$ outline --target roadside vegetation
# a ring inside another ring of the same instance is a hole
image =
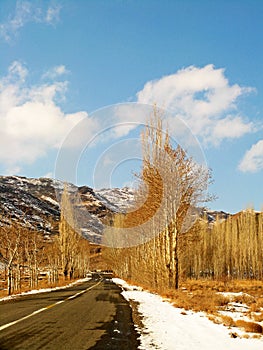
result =
[[[234,330],[238,328],[256,337],[262,335],[263,319],[263,213],[248,209],[224,219],[217,217],[215,221],[210,221],[206,214],[199,216],[201,207],[212,198],[206,193],[211,177],[210,170],[196,164],[179,145],[174,146],[170,140],[168,128],[163,125],[162,119],[154,108],[152,117],[142,134],[143,165],[141,173],[137,175],[138,185],[135,195],[135,204],[129,211],[110,215],[106,220],[108,224],[103,236],[105,247],[90,246],[89,242],[81,236],[74,210],[74,198],[70,195],[66,184],[61,199],[61,215],[58,227],[59,234],[52,237],[48,240],[41,234],[5,218],[7,224],[0,227],[0,294],[11,294],[40,287],[64,285],[69,280],[85,277],[91,265],[90,258],[94,261],[92,268],[100,264],[106,269],[114,271],[115,275],[129,282],[161,295],[175,306],[187,311],[206,312],[212,321],[223,324],[232,330],[233,337],[240,336]]]
[[[80,235],[76,228],[76,220],[74,220],[74,213],[66,185],[62,195],[61,206],[61,216],[59,224],[59,234],[47,240],[41,233],[23,226],[11,220],[7,220],[7,225],[0,227],[0,295],[9,295],[23,291],[51,286],[60,286],[68,283],[68,280],[74,280],[80,278],[85,277],[89,268],[90,250],[89,242]]]
[[[228,326],[240,327],[249,332],[262,333],[263,317],[263,214],[250,209],[224,219],[218,217],[215,222],[210,222],[205,215],[196,220],[197,209],[212,198],[207,195],[206,190],[211,178],[209,170],[197,165],[179,145],[173,148],[167,131],[164,127],[160,116],[154,111],[153,116],[142,135],[143,165],[139,178],[135,205],[129,212],[114,215],[110,226],[104,231],[107,247],[103,249],[103,256],[118,277],[169,298],[175,306],[190,310],[207,312],[214,321],[226,324]],[[118,249],[119,236],[115,236],[116,229],[123,229],[123,238],[127,243]],[[242,319],[232,319],[229,313],[232,309]],[[238,313],[241,307],[234,304],[244,305],[244,311]],[[240,293],[226,296],[223,292]]]

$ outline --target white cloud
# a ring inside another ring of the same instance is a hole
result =
[[[58,149],[66,136],[74,126],[78,124],[81,120],[86,119],[91,131],[93,131],[93,124],[86,112],[81,111],[69,114],[64,113],[56,102],[58,97],[64,98],[67,86],[66,82],[54,82],[47,84],[38,85],[29,87],[25,85],[25,79],[28,73],[25,67],[20,62],[15,62],[10,65],[7,76],[0,79],[0,161],[4,163],[7,169],[17,169],[25,163],[29,164],[33,162],[37,159],[47,154],[50,149]],[[70,147],[73,147],[80,142],[80,136],[71,142]],[[82,136],[87,138],[87,135]]]
[[[9,73],[9,78],[14,77],[12,78],[18,79],[24,82],[26,77],[28,73],[27,69],[18,61],[14,61],[9,67],[8,69]]]
[[[236,139],[241,137],[246,134],[251,132],[254,130],[254,126],[252,122],[245,122],[244,119],[239,116],[229,115],[219,120],[216,120],[211,127],[211,134],[206,136],[206,141],[215,145],[219,144],[223,139],[227,138]]]
[[[43,74],[42,78],[45,79],[55,79],[59,77],[69,73],[69,72],[64,65],[60,65],[52,68]]]
[[[166,108],[184,120],[195,135],[200,136],[204,143],[219,144],[223,139],[240,137],[253,130],[253,126],[251,122],[247,122],[244,118],[240,116],[237,107],[237,99],[242,96],[255,90],[249,87],[241,87],[237,84],[231,85],[224,74],[224,69],[217,69],[211,64],[201,68],[191,66],[180,70],[174,74],[164,77],[158,80],[147,82],[142,90],[137,93],[138,102],[151,104],[156,103],[161,107]],[[235,129],[228,130],[230,127]]]
[[[254,173],[263,170],[263,140],[260,140],[249,149],[245,154],[238,167],[242,172],[250,172]]]
[[[113,110],[113,114],[112,119],[114,126],[113,132],[113,136],[117,138],[122,137],[127,135],[140,124],[143,124],[148,120],[146,119],[149,115],[149,106],[145,106],[141,105],[139,106],[135,103],[128,104],[120,104],[115,106]]]
[[[47,10],[45,20],[48,23],[53,24],[59,21],[59,17],[61,9],[61,6],[49,6]]]
[[[13,38],[17,36],[19,30],[23,27],[28,23],[32,22],[39,23],[43,23],[49,25],[53,25],[58,22],[61,8],[60,6],[53,5],[45,9],[45,2],[23,1],[21,0],[16,2],[15,12],[13,16],[10,15],[5,22],[0,24],[0,35],[4,40],[8,42],[12,42]],[[42,2],[42,6],[40,6]]]

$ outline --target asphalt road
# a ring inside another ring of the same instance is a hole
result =
[[[46,349],[55,350],[80,350],[84,349],[117,350],[133,350],[139,347],[138,335],[132,321],[132,311],[128,303],[120,294],[121,289],[110,280],[104,278],[96,279],[62,290],[46,293],[27,295],[11,301],[0,302],[0,350]]]

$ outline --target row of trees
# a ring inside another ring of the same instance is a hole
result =
[[[204,218],[200,219],[186,232],[178,236],[178,248],[177,252],[178,264],[178,280],[193,279],[199,278],[224,280],[235,279],[263,279],[263,212],[259,213],[252,210],[246,210],[238,214],[230,215],[227,219],[223,219],[218,218],[214,223],[210,223]],[[123,278],[135,281],[140,284],[162,291],[171,288],[170,279],[170,268],[169,243],[167,240],[166,233],[162,232],[149,241],[135,247],[123,248],[105,248],[104,251],[105,256],[116,273]]]
[[[80,235],[76,227],[76,223],[74,217],[74,204],[71,199],[66,186],[61,200],[61,216],[59,226],[59,235],[53,237],[51,240],[45,241],[42,234],[36,231],[32,230],[10,221],[9,225],[0,227],[0,261],[2,264],[2,276],[7,285],[8,294],[21,290],[22,287],[31,288],[37,288],[40,278],[46,278],[49,284],[57,284],[60,276],[65,279],[79,278],[85,276],[89,266],[89,242]]]
[[[61,216],[60,220],[59,229],[58,243],[61,256],[61,266],[65,279],[70,278],[84,277],[89,267],[90,252],[89,243],[86,239],[82,237],[80,227],[78,227],[78,220],[76,216],[76,210],[78,210],[77,205],[78,201],[75,195],[70,195],[67,186],[65,186],[62,196],[61,201]]]
[[[14,291],[21,289],[22,280],[26,274],[30,287],[35,287],[38,282],[38,272],[41,265],[44,260],[44,247],[40,236],[37,232],[31,231],[15,223],[11,224],[13,225],[0,227],[0,254],[2,265],[4,268],[4,278],[7,282],[8,294],[10,294]],[[25,271],[25,266],[27,267],[26,272]]]
[[[222,279],[220,278],[251,279],[263,279],[263,214],[250,209],[230,216],[225,220],[218,218],[214,224],[208,224],[206,220],[198,221],[198,238],[194,244],[187,246],[182,256],[181,273],[185,276],[197,278],[201,277]]]
[[[105,243],[109,248],[104,249],[104,255],[111,263],[117,274],[124,278],[130,278],[145,284],[147,280],[154,288],[178,288],[179,284],[180,265],[179,261],[181,248],[180,241],[184,246],[191,235],[187,233],[194,223],[197,205],[210,199],[206,195],[207,186],[210,180],[210,171],[194,162],[179,145],[173,148],[168,132],[164,128],[162,120],[157,110],[154,110],[153,116],[142,134],[143,167],[139,179],[139,184],[136,193],[136,206],[128,213],[115,215],[112,227],[108,227],[104,235]],[[119,244],[120,239],[125,241],[126,248],[115,248],[125,244]]]
[[[209,223],[206,217],[197,220],[195,213],[197,206],[210,199],[206,194],[206,189],[210,179],[210,172],[197,164],[178,146],[174,149],[171,144],[167,131],[163,131],[162,121],[155,112],[154,117],[146,128],[142,135],[143,163],[142,172],[139,176],[139,184],[136,194],[136,206],[125,214],[116,214],[112,221],[112,225],[105,230],[104,237],[106,247],[103,251],[104,256],[114,271],[121,277],[162,291],[168,288],[178,288],[180,279],[191,278],[209,278],[218,279],[235,278],[239,279],[250,278],[263,279],[263,213],[256,213],[252,210],[248,210],[223,220],[219,218],[213,223]]]

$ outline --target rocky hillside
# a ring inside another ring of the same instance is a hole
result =
[[[53,234],[57,231],[58,223],[60,215],[60,199],[64,186],[63,182],[47,178],[33,179],[15,176],[0,176],[0,225],[5,225],[13,221],[17,221],[30,228],[39,230],[47,237]],[[69,192],[75,192],[79,195],[81,204],[78,210],[78,214],[81,225],[82,234],[94,242],[99,242],[102,229],[102,220],[110,213],[122,210],[130,203],[132,199],[130,189],[125,189],[121,190],[117,189],[96,191],[86,186],[78,187],[69,184]]]
[[[46,238],[57,232],[60,213],[60,200],[64,185],[61,181],[45,178],[33,179],[16,176],[0,176],[0,225],[7,225],[12,221],[21,222],[24,226],[41,231]],[[102,222],[110,215],[115,212],[123,211],[133,203],[133,190],[128,188],[118,189],[104,189],[95,191],[91,188],[86,186],[78,187],[71,184],[68,187],[69,192],[77,194],[79,197],[77,212],[77,220],[83,235],[94,243],[100,243],[103,226]],[[223,212],[203,211],[202,215],[207,218],[208,222],[212,222],[218,217],[224,220],[229,215]]]

